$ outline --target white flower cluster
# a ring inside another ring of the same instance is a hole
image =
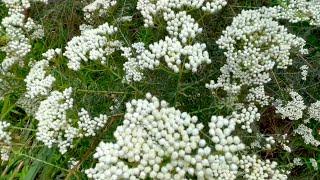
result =
[[[112,101],[113,105],[110,106],[109,109],[111,112],[111,113],[115,113],[119,111],[122,105],[122,100],[118,99],[120,98],[113,97]]]
[[[11,144],[11,137],[9,133],[7,132],[6,131],[10,125],[11,124],[4,121],[0,121],[0,141],[6,144]]]
[[[91,118],[89,114],[86,110],[82,108],[78,114],[77,127],[73,125],[73,120],[68,118],[67,113],[73,107],[72,88],[68,88],[63,91],[64,92],[54,91],[51,92],[47,99],[41,101],[40,105],[34,117],[39,121],[37,129],[37,139],[43,143],[50,148],[56,145],[59,147],[59,151],[63,154],[67,151],[68,148],[73,146],[73,142],[75,138],[80,138],[84,137],[95,136],[97,131],[104,127],[108,119],[106,115],[102,114],[98,117]]]
[[[294,167],[295,166],[302,166],[303,164],[302,159],[298,157],[295,157],[293,160]]]
[[[270,136],[265,138],[267,144],[264,146],[268,149],[271,149],[271,145],[275,144],[275,141],[273,136]]]
[[[306,144],[310,144],[314,146],[318,146],[320,145],[320,141],[316,140],[312,134],[312,129],[308,127],[303,124],[300,124],[297,129],[294,130],[295,133],[301,135],[303,139]]]
[[[320,121],[320,101],[316,101],[316,102],[311,104],[308,108],[308,111],[309,117],[315,120]]]
[[[213,13],[219,10],[228,3],[227,2],[226,0],[214,0],[210,1],[200,0],[154,0],[156,1],[150,0],[138,0],[137,7],[137,8],[140,12],[144,18],[144,22],[146,27],[154,25],[153,18],[154,17],[162,13],[165,13],[169,11],[173,11],[175,9],[179,9],[183,7],[189,7],[203,10],[208,12]]]
[[[121,54],[129,60],[124,64],[124,69],[126,72],[125,80],[128,82],[137,81],[142,81],[144,74],[143,76],[142,70],[148,69],[152,70],[160,65],[160,60],[164,59],[169,68],[175,72],[179,72],[182,65],[184,63],[184,68],[193,72],[196,72],[200,65],[204,63],[211,63],[208,52],[206,50],[206,45],[204,44],[196,43],[192,45],[186,45],[182,43],[175,37],[171,38],[167,36],[164,39],[149,45],[149,49],[145,49],[143,45],[139,43],[138,51],[136,47],[128,48],[120,48],[126,53]],[[183,61],[186,57],[190,62]],[[135,53],[132,52],[132,49],[135,49]],[[137,43],[133,44],[136,45]]]
[[[289,22],[295,23],[303,21],[309,21],[311,25],[320,26],[320,1],[316,0],[282,0],[282,2],[280,10],[278,14],[277,13],[277,18],[281,19],[285,19],[289,20]]]
[[[272,97],[266,95],[264,86],[262,85],[259,86],[250,88],[246,98],[248,102],[255,102],[261,105],[261,106],[265,106],[269,105],[271,100],[272,100]]]
[[[288,33],[286,28],[272,19],[272,14],[260,9],[256,10],[246,10],[241,12],[241,14],[234,18],[232,24],[223,31],[223,34],[217,42],[220,48],[226,50],[225,55],[227,59],[227,63],[221,68],[221,74],[216,83],[214,80],[205,86],[210,89],[222,88],[231,95],[235,95],[239,93],[242,86],[246,85],[252,88],[263,85],[271,80],[269,73],[274,67],[285,69],[287,66],[292,64],[292,60],[289,56],[292,50],[299,50],[299,52],[303,54],[307,53],[307,50],[303,48],[305,44],[304,39],[296,37],[295,35]],[[260,89],[252,89],[253,91],[263,93],[261,86]],[[264,98],[265,95],[253,95],[253,97],[248,97],[251,99],[257,96]]]
[[[24,81],[26,82],[26,88],[27,92],[26,92],[25,96],[32,99],[40,95],[44,96],[48,95],[51,90],[53,84],[55,80],[55,78],[51,75],[47,75],[46,69],[49,67],[49,62],[57,55],[61,54],[61,49],[51,49],[42,55],[47,59],[45,59],[41,60],[33,64],[32,67],[29,72]]]
[[[107,58],[105,57],[112,53],[122,45],[119,41],[109,41],[107,37],[113,34],[117,31],[117,28],[108,24],[109,23],[104,23],[96,28],[92,28],[88,27],[85,28],[81,31],[81,35],[73,38],[67,44],[66,50],[63,55],[67,57],[69,61],[67,65],[71,69],[76,71],[80,69],[80,62],[83,61],[87,62],[88,60],[96,61],[100,60],[102,64],[106,63]]]
[[[300,124],[297,129],[294,130],[295,133],[301,135],[304,140],[304,141],[306,144],[310,144],[314,146],[318,146],[320,145],[320,141],[316,140],[313,135],[312,129],[308,127],[303,124]]]
[[[82,134],[87,137],[90,136],[95,136],[97,131],[105,126],[106,123],[108,119],[107,115],[102,114],[98,117],[91,118],[89,114],[86,110],[82,108],[78,114],[79,118],[78,124],[78,128],[82,130]],[[81,134],[80,136],[82,136]]]
[[[320,105],[319,101],[312,103],[308,108],[304,103],[304,101],[302,96],[297,93],[293,91],[289,91],[292,101],[289,101],[286,105],[282,105],[280,101],[278,105],[276,105],[276,112],[281,114],[282,118],[288,118],[291,120],[296,120],[304,119],[294,131],[295,134],[297,134],[301,135],[303,140],[304,140],[305,144],[310,144],[314,146],[318,146],[320,145],[320,141],[316,139],[314,135],[313,134],[313,129],[308,127],[307,125],[310,121],[310,119],[315,119],[313,120],[319,121],[320,111]],[[286,135],[283,135],[283,139],[282,142],[280,142],[284,149],[288,151],[291,151],[290,147],[287,146]]]
[[[259,179],[264,180],[262,179],[277,180],[283,180],[287,179],[287,175],[286,174],[281,172],[277,169],[276,170],[277,164],[277,163],[273,161],[267,160],[265,161],[258,159],[256,155],[252,155],[254,156],[243,156],[240,161],[240,168],[243,169],[244,173],[243,177],[244,179],[253,180]]]
[[[122,22],[132,22],[133,16],[121,16],[123,17],[119,17],[117,20],[117,21]]]
[[[16,0],[4,0],[3,3],[8,7],[9,11],[9,16],[3,18],[1,23],[1,27],[5,29],[5,33],[9,40],[7,44],[3,47],[0,50],[5,52],[6,56],[1,65],[1,72],[4,73],[6,72],[15,64],[23,65],[25,63],[23,61],[25,56],[29,53],[31,48],[30,41],[33,39],[41,38],[44,36],[44,32],[41,26],[35,23],[31,18],[27,18],[24,14],[24,10],[30,7],[30,3],[29,0],[22,0],[24,1]]]
[[[197,124],[197,117],[192,117],[188,114],[167,106],[167,102],[161,101],[147,93],[146,99],[133,100],[126,104],[127,110],[122,126],[118,126],[114,134],[117,141],[114,143],[107,143],[101,142],[94,155],[99,161],[94,168],[86,170],[87,177],[95,179],[144,179],[148,177],[158,179],[185,179],[188,175],[197,177],[199,179],[212,179],[216,178],[227,179],[235,179],[237,170],[236,164],[228,164],[229,161],[239,161],[238,157],[230,155],[231,156],[215,155],[211,155],[211,149],[206,145],[206,141],[202,139],[199,134],[203,127],[203,124]],[[234,138],[232,141],[240,144],[240,138]],[[244,147],[239,145],[241,149]]]
[[[316,170],[317,172],[318,168],[318,165],[317,160],[316,160],[313,158],[308,159],[310,160],[311,164],[315,171]]]
[[[177,37],[181,40],[182,43],[186,43],[188,39],[187,40],[188,37],[193,38],[195,38],[196,34],[198,34],[202,32],[202,28],[199,27],[199,26],[191,16],[192,15],[187,15],[186,11],[181,11],[177,13],[173,11],[163,13],[165,22],[166,20],[167,25],[166,29],[170,36]]]
[[[310,68],[306,65],[304,65],[300,67],[302,77],[302,81],[303,79],[305,81],[307,77],[308,73],[308,69]]]
[[[35,119],[38,120],[37,132],[36,135],[37,139],[43,143],[50,148],[54,146],[54,145],[58,145],[59,149],[62,154],[66,152],[68,147],[72,146],[72,142],[75,137],[77,133],[75,129],[71,127],[68,121],[67,116],[67,111],[73,107],[73,98],[71,98],[72,88],[67,88],[63,92],[55,91],[51,92],[47,99],[41,102],[39,107],[35,115]]]
[[[30,7],[30,3],[29,0],[22,0],[24,1],[18,0],[2,0],[2,1],[6,6],[8,9],[9,16],[11,14],[19,13],[23,11],[23,10],[28,8]]]
[[[31,44],[30,46],[29,41],[27,38],[24,34],[22,28],[24,24],[24,18],[25,18],[23,14],[12,14],[11,16],[5,17],[2,21],[2,26],[4,27],[9,38],[9,41],[6,46],[5,46],[0,49],[6,53],[6,57],[3,61],[1,65],[1,72],[5,72],[9,70],[13,64],[18,63],[22,64],[21,63],[21,61],[31,49]]]
[[[141,11],[141,13],[145,19],[145,25],[148,26],[153,25],[153,16],[160,13],[166,22],[167,26],[166,27],[168,34],[164,39],[149,45],[149,47],[140,53],[137,53],[135,58],[132,57],[128,58],[128,63],[125,64],[126,76],[125,80],[129,82],[134,81],[140,81],[143,77],[142,71],[146,69],[152,70],[160,65],[160,61],[164,60],[168,67],[177,73],[183,68],[190,70],[195,73],[202,64],[207,64],[211,63],[211,59],[209,58],[209,54],[206,50],[206,45],[203,43],[193,43],[190,40],[195,38],[202,30],[194,19],[184,11],[175,12],[174,10],[183,8],[183,7],[187,6],[195,8],[202,8],[202,10],[215,11],[222,8],[226,4],[226,0],[219,0],[212,2],[206,2],[202,0],[198,1],[183,1],[177,0],[163,1],[161,0],[153,2],[146,0],[138,0],[137,9]]]
[[[9,132],[7,132],[7,130],[10,125],[11,124],[4,121],[0,121],[0,148],[1,154],[0,159],[3,161],[7,161],[9,159],[9,155],[11,146],[11,137]]]
[[[287,138],[287,134],[283,134],[282,136],[281,134],[281,138],[278,140],[278,144],[279,142],[282,147],[283,149],[284,150],[290,153],[292,150],[291,149],[287,144],[290,142]]]
[[[251,142],[250,146],[252,149],[257,148],[262,148],[260,140],[253,140],[255,141]],[[271,147],[271,146],[270,145],[270,147]]]
[[[218,151],[222,151],[226,153],[226,158],[232,158],[232,153],[239,151],[241,151],[245,149],[245,145],[243,144],[238,136],[231,136],[231,133],[235,130],[236,122],[232,119],[228,119],[224,118],[221,116],[213,116],[211,117],[211,121],[209,124],[209,128],[210,128],[209,133],[212,137],[211,139],[215,144],[215,150]]]
[[[274,145],[276,142],[273,136],[269,136],[258,133],[257,134],[255,139],[250,145],[252,149],[256,148],[263,149],[267,149],[267,150],[271,149],[272,145]],[[261,144],[263,141],[263,147]]]
[[[123,47],[119,48],[124,52],[121,55],[126,58],[127,58],[128,61],[124,63],[123,68],[125,72],[124,82],[128,82],[129,83],[133,81],[141,81],[143,78],[143,73],[141,72],[141,68],[137,59],[137,55],[141,54],[145,49],[145,46],[143,42],[140,42],[132,44],[132,48],[130,47]]]
[[[258,108],[254,106],[250,106],[247,108],[242,108],[240,113],[236,112],[233,112],[232,117],[231,115],[230,121],[233,121],[239,124],[243,124],[241,126],[241,128],[247,130],[248,133],[252,133],[251,124],[253,124],[255,122],[260,120],[260,113],[258,112]]]
[[[85,19],[89,21],[93,20],[92,19],[92,15],[96,12],[98,11],[98,15],[100,16],[105,15],[107,11],[108,11],[110,7],[115,6],[117,2],[116,0],[96,0],[94,1],[83,8],[84,16]]]
[[[29,18],[28,18],[26,23],[24,25],[25,30],[28,32],[30,40],[31,39],[40,39],[44,37],[44,30],[40,24],[36,24],[33,19]]]
[[[32,99],[40,95],[45,96],[43,95],[48,95],[49,91],[50,92],[52,85],[55,80],[55,78],[51,75],[46,76],[46,72],[45,69],[48,68],[49,64],[49,61],[45,60],[43,60],[36,62],[31,68],[29,73],[25,79],[27,92],[26,93],[26,97],[32,98]]]
[[[77,160],[74,158],[70,158],[68,162],[69,168],[69,169],[73,169],[79,162],[79,160]]]
[[[3,161],[8,161],[10,156],[10,147],[1,147],[0,150],[0,159]]]
[[[31,6],[31,2],[42,2],[47,4],[48,2],[48,0],[3,0],[1,1],[5,4],[9,11],[9,15],[11,14],[20,13],[24,10],[30,8]]]
[[[297,93],[293,91],[290,91],[289,93],[291,97],[292,100],[290,101],[285,105],[280,104],[276,106],[276,113],[277,113],[281,114],[282,118],[288,118],[291,120],[298,120],[302,118],[303,116],[303,112],[307,107],[304,103],[303,97]]]
[[[176,38],[165,37],[165,39],[150,45],[149,46],[150,50],[146,50],[139,55],[137,58],[140,66],[145,69],[153,69],[159,65],[162,58],[164,59],[169,68],[175,72],[179,72],[179,68],[184,62],[183,57],[187,57],[189,61],[184,63],[184,67],[188,70],[192,70],[192,72],[196,72],[198,67],[203,63],[207,63],[207,64],[211,63],[208,52],[206,50],[206,45],[204,44],[196,43],[192,45],[184,45]]]
[[[226,118],[219,116],[212,116],[209,126],[209,133],[215,145],[215,152],[210,149],[205,140],[200,138],[200,132],[204,126],[200,123],[197,123],[198,118],[185,113],[168,106],[168,103],[160,100],[150,94],[146,94],[146,99],[133,100],[126,104],[127,109],[124,120],[122,125],[118,127],[114,134],[116,141],[115,143],[109,143],[101,142],[97,148],[93,158],[99,159],[96,166],[85,171],[89,178],[101,180],[106,178],[111,179],[144,179],[148,177],[156,179],[189,179],[186,177],[195,177],[198,179],[236,179],[238,172],[238,168],[244,169],[238,173],[244,172],[246,177],[253,179],[259,179],[260,175],[266,179],[285,179],[286,175],[280,173],[276,168],[277,164],[274,162],[258,160],[256,156],[244,156],[240,159],[235,153],[244,149],[245,147],[238,136],[232,136],[231,133],[235,130],[236,122],[234,118]]]

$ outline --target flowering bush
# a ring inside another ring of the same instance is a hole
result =
[[[81,1],[55,0],[2,0],[0,4],[0,109],[0,126],[1,174],[4,178],[39,179],[192,179],[266,179],[319,178],[318,167],[320,160],[320,99],[319,92],[320,4],[317,0],[262,1],[231,2],[224,0],[140,0],[133,1],[113,0],[85,0]]]

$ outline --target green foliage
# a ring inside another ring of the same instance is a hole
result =
[[[74,97],[77,112],[82,107],[88,110],[92,116],[108,112],[116,98],[120,105],[116,112],[106,114],[113,115],[106,128],[96,138],[88,138],[75,142],[75,146],[80,148],[75,148],[62,157],[56,149],[48,149],[35,139],[36,121],[25,113],[16,103],[18,98],[24,91],[23,79],[29,70],[27,66],[18,72],[18,79],[13,79],[12,89],[0,105],[1,112],[0,119],[9,120],[16,128],[12,131],[14,148],[12,156],[7,164],[0,164],[1,179],[57,179],[61,178],[78,179],[86,179],[85,174],[79,170],[92,167],[95,163],[92,157],[95,147],[101,141],[113,142],[113,133],[122,120],[126,102],[134,98],[143,98],[147,92],[167,101],[178,109],[199,117],[200,121],[206,125],[212,115],[228,115],[232,110],[232,106],[219,92],[214,95],[205,86],[209,81],[218,77],[220,73],[219,69],[225,62],[225,57],[215,42],[225,28],[232,22],[232,18],[244,9],[250,9],[258,7],[273,5],[277,2],[270,0],[232,0],[222,11],[212,15],[191,11],[192,15],[197,16],[199,25],[204,28],[204,32],[197,40],[206,44],[213,63],[201,68],[199,72],[191,76],[190,72],[182,71],[178,74],[172,73],[166,66],[161,66],[154,71],[146,73],[146,78],[141,82],[129,85],[121,83],[124,74],[122,64],[126,61],[119,54],[113,55],[105,66],[95,62],[84,64],[82,70],[75,72],[66,67],[66,58],[61,56],[55,59],[52,63],[57,65],[49,71],[57,78],[54,89],[61,90],[67,87],[72,87],[75,91]],[[311,53],[305,57],[294,57],[295,65],[285,72],[281,70],[274,72],[273,81],[267,85],[268,94],[272,94],[275,98],[282,97],[284,91],[288,88],[294,88],[302,95],[312,102],[316,99],[320,99],[319,87],[320,73],[320,30],[302,23],[293,25],[285,23],[289,30],[306,39]],[[61,0],[46,6],[42,4],[33,4],[30,10],[30,16],[44,26],[45,38],[32,43],[32,50],[25,59],[41,60],[41,54],[52,48],[63,48],[72,37],[79,35],[79,25],[84,23],[82,11],[83,5],[81,1]],[[124,0],[119,0],[117,6],[112,9],[109,16],[96,19],[97,24],[107,21],[118,27],[120,32],[116,37],[129,44],[139,41],[149,44],[166,36],[164,21],[159,17],[154,28],[143,28],[143,20],[139,12],[135,10],[136,1]],[[319,154],[311,154],[320,160],[320,150],[304,144],[300,138],[291,136],[291,141],[294,148],[293,153],[281,152],[277,149],[267,152],[259,152],[285,165],[288,159],[300,155],[310,155],[306,150],[311,149]],[[320,178],[310,166],[296,169],[292,174],[292,178],[298,179],[302,177],[309,179],[315,179]],[[307,81],[302,82],[299,73],[299,67],[307,61],[311,68]],[[71,170],[65,169],[68,165],[68,161],[72,156],[81,162],[79,169]],[[115,18],[133,14],[133,21],[129,23],[118,23]],[[6,9],[0,2],[0,20],[8,14]],[[6,44],[8,37],[0,34],[0,46]],[[0,52],[0,62],[6,56]],[[76,118],[76,112],[70,112]]]

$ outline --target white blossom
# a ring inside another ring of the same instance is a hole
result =
[[[261,105],[262,106],[266,106],[270,104],[270,100],[272,100],[272,98],[271,97],[266,95],[265,93],[265,89],[264,86],[261,85],[257,87],[253,87],[249,89],[249,92],[246,98],[249,102],[255,102]]]
[[[247,130],[248,133],[252,133],[251,124],[253,124],[255,122],[259,121],[260,117],[260,113],[258,112],[258,108],[254,106],[250,106],[247,108],[242,108],[240,112],[233,112],[230,118],[229,117],[230,121],[233,121],[239,124],[241,124],[241,128]]]
[[[263,85],[271,80],[269,73],[269,71],[276,67],[279,68],[284,69],[291,65],[292,61],[289,56],[293,50],[297,50],[303,54],[307,53],[307,50],[303,48],[305,44],[304,40],[288,33],[286,28],[272,19],[272,14],[268,13],[270,12],[259,9],[257,10],[248,10],[242,11],[240,15],[236,16],[233,20],[232,24],[223,31],[223,34],[217,42],[220,48],[226,50],[225,55],[227,59],[227,63],[220,69],[221,74],[217,81],[212,81],[205,86],[210,89],[222,88],[231,95],[235,95],[239,93],[243,85],[254,87]]]
[[[40,39],[44,37],[44,31],[42,27],[42,25],[38,24],[35,23],[33,19],[29,18],[28,18],[26,23],[24,25],[24,29],[27,30],[28,33],[31,39]]]
[[[68,148],[72,148],[74,139],[79,138],[94,136],[96,135],[96,132],[103,128],[107,122],[108,118],[106,114],[101,114],[97,117],[92,118],[87,111],[83,107],[78,114],[78,120],[70,119],[67,115],[68,111],[71,111],[73,107],[72,88],[68,88],[63,91],[64,92],[54,91],[51,92],[47,99],[41,101],[40,105],[35,115],[36,120],[39,120],[37,129],[36,138],[50,148],[54,146],[59,147],[59,151],[63,154],[67,152]]]
[[[251,148],[254,149],[254,148],[265,149],[270,150],[273,144],[274,145],[276,142],[273,136],[269,135],[265,135],[258,133],[257,132],[255,140],[250,144]]]
[[[145,99],[132,100],[126,104],[126,112],[122,126],[118,126],[114,134],[116,141],[115,143],[109,143],[101,142],[94,155],[98,162],[95,167],[85,171],[89,178],[96,179],[144,179],[147,177],[158,179],[185,179],[188,175],[197,177],[200,179],[211,179],[215,178],[228,179],[235,179],[237,170],[237,164],[228,164],[228,161],[237,160],[237,157],[233,157],[231,153],[227,153],[225,156],[221,155],[212,155],[211,150],[206,144],[205,140],[200,138],[200,132],[203,128],[203,124],[197,124],[198,119],[194,116],[190,116],[188,113],[179,111],[174,108],[169,107],[167,102],[159,100],[150,94],[147,94]]]
[[[235,130],[236,122],[232,119],[228,119],[224,118],[221,116],[213,116],[211,117],[211,121],[209,124],[209,129],[210,127],[209,133],[212,137],[211,139],[215,144],[215,150],[225,152],[226,154],[230,154],[235,152],[237,151],[241,151],[245,149],[245,145],[243,144],[238,136],[232,136],[231,133]],[[231,154],[229,158],[232,158]],[[226,159],[229,160],[231,159]]]
[[[24,10],[30,7],[30,3],[29,0],[22,0],[24,1],[16,0],[3,0],[3,2],[9,10],[9,14],[7,17],[3,18],[1,24],[0,28],[3,28],[9,40],[7,44],[3,47],[0,50],[5,52],[7,57],[2,61],[0,69],[2,73],[8,72],[13,65],[17,64],[21,66],[24,65],[24,59],[26,55],[30,52],[31,48],[31,40],[36,39],[42,38],[44,36],[44,32],[41,25],[35,23],[31,18],[27,18],[24,14]],[[47,3],[43,0],[34,0],[38,1]]]
[[[134,17],[131,16],[123,16],[119,18],[118,17],[118,21],[123,22],[132,22],[132,18]]]
[[[298,157],[295,157],[293,160],[293,164],[296,166],[302,166],[303,164],[302,159]]]
[[[196,35],[202,32],[202,28],[199,27],[199,26],[191,16],[192,15],[187,15],[186,11],[181,11],[177,13],[173,11],[169,11],[164,13],[164,19],[167,23],[167,25],[166,29],[169,34],[174,37],[179,37],[182,43],[186,43],[189,37],[190,38],[195,38]]]
[[[302,78],[301,79],[305,81],[307,77],[308,73],[308,69],[310,68],[306,65],[304,65],[300,67]]]
[[[276,15],[276,18],[281,19],[286,19],[290,21],[288,22],[295,23],[303,21],[309,21],[311,25],[320,26],[320,1],[316,0],[282,0],[281,5],[280,7],[276,7],[280,10],[279,11]]]
[[[48,0],[2,0],[2,1],[6,6],[9,10],[9,15],[16,13],[20,13],[21,12],[25,9],[27,9],[31,7],[31,2],[42,2],[46,4],[48,3]]]
[[[313,158],[308,159],[310,160],[311,164],[315,171],[316,170],[317,172],[318,168],[318,165],[317,160],[316,160]]]
[[[107,56],[113,53],[117,49],[122,45],[119,41],[111,41],[107,39],[107,36],[114,34],[117,30],[117,28],[106,23],[101,25],[94,29],[86,28],[82,31],[80,36],[77,36],[67,43],[66,51],[62,54],[68,58],[68,64],[67,64],[69,68],[76,71],[80,69],[80,64],[82,60],[86,62],[90,60],[93,61],[101,61],[102,64],[106,64]]]
[[[184,63],[184,67],[189,70],[192,70],[192,72],[196,72],[199,66],[204,63],[211,63],[208,52],[205,50],[206,46],[205,44],[196,43],[192,45],[185,45],[180,42],[177,38],[171,38],[167,36],[164,40],[161,40],[148,46],[150,50],[147,49],[143,52],[137,57],[138,61],[140,67],[146,69],[153,69],[159,65],[162,58],[166,62],[167,66],[175,72],[179,72],[180,67],[184,62],[183,58],[186,57],[190,61]]]
[[[303,111],[307,108],[305,104],[304,103],[303,97],[297,93],[293,91],[290,91],[289,93],[291,97],[292,100],[290,101],[285,105],[280,104],[276,106],[276,113],[277,113],[281,114],[282,118],[288,118],[291,120],[298,120],[302,118],[303,116]]]
[[[128,82],[129,83],[133,81],[140,81],[142,80],[144,76],[142,71],[143,71],[139,65],[139,63],[137,57],[139,55],[144,51],[145,51],[145,46],[143,42],[140,42],[132,44],[132,47],[122,47],[120,48],[123,53],[121,55],[127,59],[128,61],[123,64],[124,67],[123,68],[125,72],[124,82]]]
[[[303,124],[300,124],[297,129],[294,130],[295,133],[301,135],[305,143],[306,144],[310,144],[314,146],[319,146],[320,144],[320,142],[316,139],[315,138],[313,135],[312,129],[308,127]]]
[[[26,97],[32,98],[36,98],[34,97],[41,95],[43,96],[46,95],[50,92],[52,85],[55,80],[55,78],[51,75],[47,75],[46,77],[46,73],[45,69],[48,68],[49,64],[50,63],[46,60],[42,60],[37,62],[36,62],[30,70],[29,74],[28,75],[25,80],[27,88]]]
[[[201,65],[211,63],[211,59],[209,58],[209,54],[206,50],[206,45],[203,43],[192,43],[192,39],[202,32],[202,28],[198,24],[186,11],[180,11],[176,12],[174,9],[178,8],[179,9],[185,6],[190,6],[196,8],[201,8],[204,10],[212,10],[214,11],[222,8],[222,6],[226,5],[226,1],[222,0],[211,2],[205,2],[202,0],[198,1],[186,1],[172,0],[172,2],[162,1],[151,2],[147,0],[140,0],[137,5],[137,9],[140,10],[145,19],[145,25],[148,26],[153,24],[153,16],[158,13],[162,14],[167,25],[166,28],[168,34],[165,38],[151,44],[141,52],[132,52],[132,48],[124,47],[120,49],[128,51],[122,55],[129,60],[124,65],[124,69],[126,73],[125,82],[140,81],[144,78],[143,71],[147,69],[152,70],[159,66],[163,59],[167,66],[176,73],[180,72],[184,68],[193,72],[196,73]],[[206,6],[202,7],[205,4]]]
[[[107,115],[102,114],[98,117],[91,118],[89,114],[86,110],[82,108],[78,114],[79,118],[78,124],[78,128],[81,129],[82,132],[84,136],[88,137],[89,136],[95,136],[97,131],[104,127],[108,119]]]
[[[3,161],[8,161],[10,156],[10,148],[12,147],[5,146],[3,147],[1,147],[0,150],[0,159]]]
[[[161,15],[161,13],[165,13],[169,11],[171,11],[175,9],[180,9],[183,7],[189,7],[193,8],[198,9],[212,13],[222,9],[222,7],[226,5],[228,1],[224,0],[211,0],[207,1],[203,0],[154,0],[156,1],[148,0],[138,0],[137,7],[137,11],[138,9],[144,18],[144,22],[146,27],[154,25],[153,18],[158,15]]]
[[[308,108],[308,113],[310,117],[311,118],[316,119],[314,120],[320,121],[320,101],[316,101],[316,102],[311,104]]]
[[[83,8],[84,14],[84,18],[88,21],[92,21],[92,17],[94,13],[94,12],[98,12],[98,15],[101,16],[106,14],[106,13],[110,8],[111,7],[116,5],[117,1],[115,0],[94,0],[94,1]]]
[[[48,95],[51,90],[52,86],[55,81],[55,79],[52,75],[48,75],[46,71],[49,67],[49,63],[54,57],[60,53],[61,53],[61,49],[51,49],[42,55],[47,59],[45,59],[41,60],[33,64],[31,69],[30,69],[29,73],[24,80],[26,83],[26,87],[27,91],[25,95],[27,97],[32,99],[40,95],[44,96]]]
[[[239,158],[235,153],[244,149],[246,147],[238,136],[232,136],[231,133],[235,130],[236,122],[234,118],[225,118],[221,116],[212,116],[211,121],[209,124],[211,139],[215,145],[215,152],[208,147],[206,141],[200,137],[200,131],[202,131],[203,125],[197,122],[198,118],[170,107],[167,102],[160,100],[148,93],[145,99],[132,100],[125,105],[127,109],[124,118],[123,125],[118,126],[114,134],[116,141],[112,143],[101,142],[96,151],[93,157],[99,160],[96,166],[85,171],[89,178],[96,179],[144,179],[148,177],[156,179],[187,179],[187,177],[195,177],[198,179],[236,179],[237,175],[243,176],[249,179],[287,179],[286,174],[282,173],[276,168],[277,163],[268,160],[264,161],[257,158],[257,156],[244,155]],[[243,169],[238,172],[238,168]]]
[[[0,149],[1,153],[0,158],[2,161],[8,161],[9,157],[10,149],[12,144],[11,139],[12,139],[9,132],[8,133],[8,128],[10,125],[11,124],[4,121],[0,121]]]
[[[52,91],[48,97],[48,98],[41,102],[39,107],[35,115],[35,119],[38,120],[38,124],[37,129],[36,138],[50,148],[56,145],[59,147],[59,150],[62,154],[66,152],[68,147],[70,147],[74,138],[75,138],[77,134],[77,130],[71,126],[67,117],[67,111],[73,107],[73,99],[71,96],[72,92],[72,88],[68,88],[62,92],[56,91]]]
[[[131,49],[125,48],[121,48],[124,53],[122,55],[129,60],[124,64],[124,70],[126,71],[126,75],[125,79],[127,82],[136,81],[140,81],[144,78],[143,71],[147,69],[152,70],[159,66],[162,59],[164,60],[168,67],[176,73],[180,71],[182,65],[184,64],[184,68],[193,72],[197,71],[200,65],[212,63],[208,53],[206,50],[206,45],[204,44],[196,43],[192,45],[186,45],[179,40],[179,39],[175,37],[171,38],[167,36],[164,39],[149,45],[149,50],[141,47],[139,52],[135,49],[136,52],[132,52],[132,47]]]
[[[270,137],[266,137],[265,139],[267,143],[266,145],[265,145],[267,149],[271,149],[271,145],[275,144],[275,141],[273,136],[268,136]]]
[[[69,169],[73,169],[79,162],[79,160],[77,160],[74,158],[70,158],[68,162],[69,168]]]
[[[0,141],[6,144],[11,144],[11,137],[9,133],[8,134],[7,130],[10,125],[11,124],[4,121],[0,121]]]
[[[243,156],[240,161],[240,167],[243,171],[244,173],[243,178],[245,179],[252,180],[261,179],[280,180],[284,180],[288,178],[286,174],[287,173],[283,173],[277,169],[276,170],[277,165],[278,164],[274,161],[267,160],[265,161],[258,159],[256,155],[252,155],[254,156]]]

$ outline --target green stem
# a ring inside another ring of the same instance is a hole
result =
[[[38,159],[34,157],[30,156],[26,154],[21,153],[13,151],[12,151],[13,153],[19,156],[21,156],[37,161],[45,164],[56,168],[64,171],[69,172],[69,170],[58,166],[48,162],[44,161],[40,159]]]
[[[127,94],[129,93],[130,95],[130,92],[113,91],[101,91],[97,90],[99,91],[95,90],[80,89],[75,90],[78,92],[93,93],[109,94]],[[133,91],[132,93],[134,93]]]
[[[36,129],[26,128],[18,127],[14,126],[10,126],[10,128],[20,130],[35,131],[33,132],[38,131]]]

